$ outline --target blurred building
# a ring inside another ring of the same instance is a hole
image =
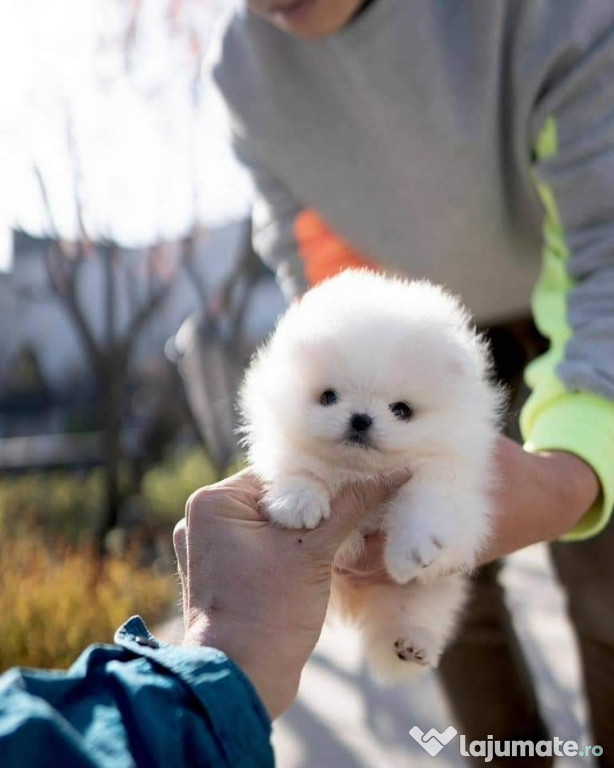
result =
[[[9,362],[17,359],[20,350],[27,348],[34,349],[44,378],[52,387],[61,387],[68,377],[86,371],[85,360],[75,328],[62,305],[51,291],[43,257],[46,241],[20,233],[15,235],[13,265],[10,272],[0,273],[0,304],[4,321],[0,325],[0,387]],[[145,365],[153,358],[159,358],[168,338],[175,333],[189,314],[200,311],[199,298],[188,275],[180,271],[165,302],[146,327],[139,339],[136,360]],[[237,257],[243,229],[242,222],[230,222],[225,225],[210,229],[200,250],[198,262],[207,286],[213,294],[233,270]],[[250,339],[254,344],[266,333],[283,304],[272,278],[261,283],[251,301],[247,323]],[[93,325],[102,334],[104,297],[98,263],[93,261],[82,268],[79,289]]]

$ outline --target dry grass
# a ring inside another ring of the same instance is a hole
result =
[[[130,560],[110,558],[101,566],[88,548],[63,545],[52,545],[35,536],[22,536],[0,542],[0,670],[15,666],[68,667],[86,646],[95,642],[111,642],[115,629],[133,613],[140,613],[150,625],[164,617],[177,594],[177,588],[170,576],[157,574],[150,569],[136,567]]]

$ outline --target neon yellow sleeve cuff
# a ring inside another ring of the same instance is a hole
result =
[[[526,450],[533,453],[549,450],[561,450],[577,455],[594,470],[601,484],[602,492],[596,502],[576,526],[561,538],[565,541],[571,541],[589,538],[600,532],[608,522],[614,503],[614,402],[588,392],[563,393],[531,414],[531,398],[521,417],[521,424]]]

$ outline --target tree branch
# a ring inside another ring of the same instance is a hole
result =
[[[97,342],[93,332],[79,303],[77,287],[77,278],[81,260],[79,256],[71,258],[61,240],[53,215],[46,185],[40,168],[34,163],[34,173],[37,180],[52,237],[55,241],[45,252],[45,263],[53,290],[61,300],[65,309],[72,319],[76,327],[82,343],[94,366],[99,370],[104,360],[104,355]]]
[[[155,287],[153,259],[157,246],[152,246],[147,253],[147,270],[148,296],[134,314],[125,333],[121,346],[121,353],[125,360],[129,358],[134,344],[141,331],[150,318],[160,307],[170,292],[176,276],[176,272],[158,287]]]
[[[196,292],[203,311],[207,310],[209,302],[205,282],[198,270],[195,263],[196,259],[196,244],[197,240],[195,232],[182,240],[181,247],[181,263],[191,281]]]
[[[56,243],[49,247],[46,260],[48,272],[53,288],[73,322],[76,328],[81,341],[93,365],[99,372],[104,362],[104,353],[95,337],[79,302],[74,275],[70,276],[68,280],[63,286],[57,282],[57,278],[53,275],[52,254],[55,249],[56,254],[60,254],[60,250]]]

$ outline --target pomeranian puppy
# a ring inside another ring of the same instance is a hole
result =
[[[346,484],[390,477],[401,471],[410,472],[410,479],[383,508],[373,510],[336,553],[335,565],[347,570],[361,553],[365,535],[378,529],[385,532],[384,562],[390,582],[361,584],[336,572],[330,607],[361,627],[370,664],[379,677],[397,681],[423,667],[435,666],[453,631],[465,598],[465,575],[472,569],[489,536],[494,449],[502,392],[490,382],[490,360],[487,347],[459,302],[436,285],[388,278],[365,270],[348,270],[310,290],[283,315],[269,341],[259,350],[248,369],[240,395],[244,437],[250,464],[265,486],[264,504],[272,521],[290,528],[313,528],[330,515],[330,502]]]

